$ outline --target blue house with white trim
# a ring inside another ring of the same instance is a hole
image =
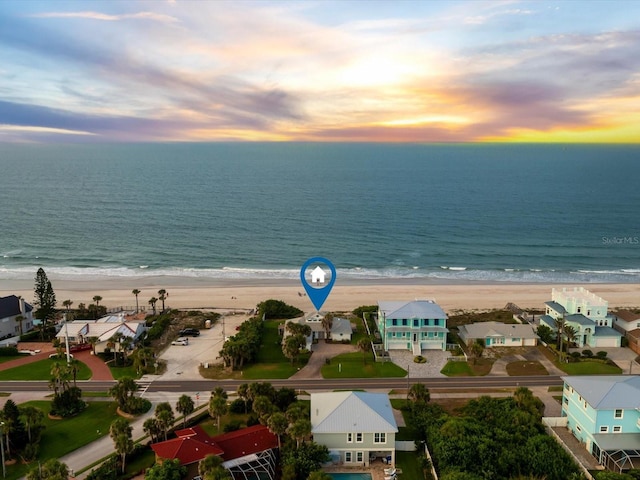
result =
[[[562,406],[562,416],[567,418],[567,427],[573,434],[597,460],[601,464],[610,469],[617,471],[640,467],[640,376],[618,375],[604,375],[600,376],[571,376],[563,377],[564,384]]]
[[[378,301],[378,327],[385,350],[400,349],[412,351],[414,355],[420,355],[423,350],[446,350],[447,328],[447,316],[440,306],[432,300],[416,300],[411,302],[397,301]]]

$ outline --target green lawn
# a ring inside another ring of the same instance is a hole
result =
[[[55,361],[64,362],[65,360],[42,359],[38,361],[2,371],[0,371],[0,380],[4,381],[21,380],[46,381],[51,379],[51,369]],[[79,370],[77,376],[77,380],[87,380],[91,378],[92,371],[83,362],[79,362]]]
[[[41,409],[45,412],[44,424],[45,428],[40,443],[39,460],[44,461],[50,458],[58,458],[94,441],[103,436],[108,435],[109,428],[112,421],[118,418],[115,402],[90,402],[85,410],[81,414],[69,419],[57,420],[51,420],[46,415],[50,410],[50,401],[29,401],[19,406],[31,405]],[[7,465],[7,479],[15,479],[22,477],[35,463],[25,465],[19,462],[14,465]]]
[[[396,451],[396,466],[401,469],[402,473],[398,478],[402,478],[416,480],[424,479],[423,473],[418,462],[416,452]]]
[[[372,352],[366,353],[366,365],[363,361],[363,354],[360,352],[354,352],[339,355],[331,359],[330,365],[323,365],[321,369],[322,378],[368,378],[391,377],[403,377],[407,375],[407,371],[391,362],[378,363],[374,362]]]
[[[467,376],[473,376],[473,372],[471,368],[467,362],[457,361],[449,361],[441,371],[441,373],[448,377]]]
[[[29,355],[30,354],[17,354],[19,355],[5,356],[0,356],[0,363],[3,363],[11,361],[22,358]]]
[[[117,380],[127,377],[135,379],[140,378],[140,376],[133,365],[131,365],[124,367],[120,366],[116,367],[110,363],[106,365],[108,365],[112,375],[116,381]]]
[[[622,370],[616,366],[603,363],[596,361],[582,360],[575,363],[557,363],[556,365],[565,372],[570,375],[587,375],[602,374],[617,375],[622,373]]]

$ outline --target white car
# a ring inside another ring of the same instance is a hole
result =
[[[184,337],[181,337],[171,342],[171,345],[179,345],[186,346],[190,343],[189,342],[188,338]]]
[[[62,354],[54,353],[50,354],[49,357],[51,359],[66,359],[66,353],[60,353]],[[69,354],[69,358],[73,358],[73,354]]]

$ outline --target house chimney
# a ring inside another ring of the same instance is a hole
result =
[[[25,301],[22,297],[19,297],[19,305],[20,313],[23,317],[24,316],[26,312]]]

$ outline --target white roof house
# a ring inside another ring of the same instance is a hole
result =
[[[375,432],[398,432],[397,426],[388,395],[384,394],[353,391],[317,393],[311,394],[311,413],[312,433]]]
[[[416,300],[411,302],[401,301],[378,301],[379,310],[384,313],[385,318],[391,319],[395,318],[397,319],[428,318],[432,319],[439,318],[437,319],[447,318],[446,314],[439,305],[432,300]]]
[[[68,336],[70,343],[86,343],[90,337],[94,337],[98,338],[95,349],[98,353],[103,351],[107,343],[112,337],[118,333],[135,341],[143,334],[146,329],[145,323],[137,321],[124,321],[123,317],[110,316],[95,320],[76,320],[68,322],[62,324],[60,329],[56,335],[60,340],[64,340]],[[116,317],[120,321],[115,321]]]
[[[459,337],[466,343],[479,339],[484,341],[486,347],[501,346],[533,346],[537,345],[538,336],[534,331],[532,326],[528,324],[508,324],[493,321],[489,322],[482,322],[459,326]]]

